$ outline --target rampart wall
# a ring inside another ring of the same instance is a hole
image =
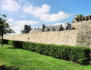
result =
[[[91,27],[91,20],[86,20],[84,21],[76,22],[72,24],[75,28],[75,29],[79,30],[84,28],[81,27],[85,27],[84,30],[85,28],[86,30],[86,26]]]
[[[34,33],[26,34],[13,35],[9,36],[11,35],[7,36],[4,36],[5,39],[15,40],[22,41],[26,41],[33,42],[42,43],[53,44],[68,45],[76,46],[76,45],[80,46],[84,46],[89,47],[91,48],[91,16],[89,17],[85,16],[84,19],[85,20],[76,21],[74,18],[75,22],[72,23],[72,24],[75,29],[76,30],[70,30],[56,31],[43,32],[39,32],[35,33],[34,31]]]
[[[13,35],[9,36],[11,35],[7,36],[4,36],[5,39],[15,40],[24,41],[34,42],[41,43],[54,44],[66,45],[70,45],[75,46],[77,41],[77,36],[79,31],[77,30],[66,30],[64,31],[50,32],[45,32],[35,33],[27,34]]]
[[[85,20],[87,21],[82,21],[74,23],[73,22],[73,26],[74,26],[76,30],[79,30],[77,40],[77,45],[82,46],[90,47],[91,49],[91,20]]]

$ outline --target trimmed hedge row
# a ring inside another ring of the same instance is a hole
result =
[[[0,43],[1,45],[2,41],[0,38]]]
[[[4,39],[3,42],[4,44],[8,44],[8,42],[9,40]],[[0,38],[0,43],[1,45],[2,41]]]
[[[65,45],[61,45],[47,44],[35,43],[29,42],[17,41],[13,41],[13,45],[18,48],[20,48],[32,51],[42,54],[49,56],[50,56],[61,59],[73,61],[80,64],[85,64],[83,65],[89,64],[90,60],[91,62],[91,58],[90,54],[91,50],[89,48],[81,47],[74,47]],[[5,43],[7,43],[7,40],[4,40]]]

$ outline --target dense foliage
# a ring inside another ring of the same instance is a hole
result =
[[[75,45],[75,47],[64,45],[60,45],[48,44],[34,43],[30,42],[16,41],[12,41],[15,47],[25,49],[31,51],[32,51],[45,55],[50,56],[61,59],[69,60],[73,61],[77,63],[84,64],[89,64],[90,60],[91,62],[91,58],[90,54],[91,50],[89,48],[81,47],[76,47]],[[5,44],[9,43],[8,42],[8,40],[4,40]]]
[[[8,45],[14,46],[13,40],[9,40],[8,43]]]
[[[75,20],[79,22],[79,21],[90,20],[91,20],[91,15],[85,16],[84,17],[81,13],[80,15],[76,15],[75,18]]]
[[[30,29],[31,31],[31,26],[27,25],[25,25],[23,30],[22,31],[21,30],[22,34],[27,33],[29,33]]]
[[[12,30],[7,22],[6,17],[6,15],[4,15],[0,14],[0,35],[2,39],[2,47],[3,45],[3,35],[9,33],[14,33],[14,31]]]

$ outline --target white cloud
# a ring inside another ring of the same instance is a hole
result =
[[[13,30],[18,34],[19,34],[24,27],[24,25],[37,24],[39,23],[37,21],[29,20],[14,20],[13,18],[9,18],[7,21],[10,25]]]
[[[58,25],[62,24],[63,25],[65,23],[56,23],[52,25]]]
[[[27,13],[34,16],[39,18],[44,21],[49,22],[53,22],[61,20],[68,18],[69,15],[68,14],[63,12],[64,11],[60,11],[56,14],[50,14],[50,6],[46,4],[44,4],[40,7],[35,7],[31,5],[29,6],[25,6],[23,9],[25,14],[26,13]]]
[[[62,25],[64,28],[65,29],[67,25],[67,22],[63,22],[65,23],[56,23],[52,25],[58,25],[62,24]]]
[[[26,17],[26,15],[22,15],[19,17],[24,18]]]
[[[11,11],[18,11],[21,7],[21,5],[17,4],[19,3],[14,0],[2,0],[1,8],[4,10]]]
[[[9,23],[14,21],[14,19],[12,18],[8,18],[7,22],[9,22]]]
[[[40,17],[40,19],[41,19],[48,22],[53,22],[57,21],[62,20],[68,17],[68,14],[65,13],[61,11],[56,14],[45,14]]]
[[[20,25],[24,25],[27,24],[28,25],[33,24],[37,24],[38,22],[30,20],[17,20],[15,21],[16,25],[18,23],[20,23]]]
[[[39,17],[44,14],[49,13],[50,9],[50,6],[46,5],[48,4],[44,4],[40,7],[36,7],[32,6],[33,5],[23,7],[24,13],[30,13],[28,14],[32,15],[36,17]]]

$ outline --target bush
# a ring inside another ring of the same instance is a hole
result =
[[[4,39],[3,38],[3,43],[6,44],[8,44],[8,40]],[[2,39],[0,39],[0,44],[2,44]]]
[[[79,47],[75,46],[75,47],[65,45],[61,45],[47,44],[36,43],[28,42],[18,41],[14,41],[14,46],[20,48],[32,51],[45,55],[50,56],[61,59],[70,60],[80,64],[89,64],[90,60],[91,61],[90,57],[91,58],[90,54],[91,50],[89,48],[83,47]]]
[[[0,38],[0,43],[1,45],[2,41]]]
[[[9,40],[3,39],[3,43],[5,44],[9,44],[8,43]]]
[[[8,45],[14,46],[14,44],[13,40],[9,40],[8,43]]]

